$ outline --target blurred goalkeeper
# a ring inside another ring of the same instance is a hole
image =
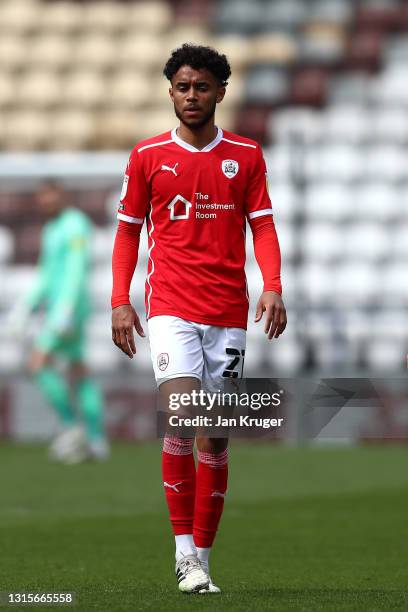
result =
[[[62,430],[50,446],[50,457],[68,463],[74,463],[89,459],[105,459],[109,453],[103,422],[103,400],[101,392],[95,381],[90,376],[84,361],[85,335],[86,323],[90,313],[90,305],[88,293],[89,263],[89,250],[91,231],[91,222],[83,212],[66,204],[64,189],[57,183],[49,181],[42,185],[36,197],[41,212],[48,220],[43,229],[41,251],[37,276],[34,285],[12,314],[14,330],[24,331],[30,314],[42,305],[45,309],[45,317],[42,330],[35,341],[34,348],[28,360],[28,369],[48,402],[58,415]],[[67,377],[63,376],[55,366],[56,359],[67,363]]]

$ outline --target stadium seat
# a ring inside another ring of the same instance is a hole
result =
[[[351,21],[353,14],[353,0],[317,0],[308,6],[307,17],[308,20],[329,24],[345,25]]]
[[[100,265],[105,262],[109,271],[112,255],[113,245],[116,227],[111,227],[103,228],[95,227],[92,232],[91,251],[92,259],[95,265]]]
[[[368,366],[371,371],[377,372],[379,376],[383,376],[386,371],[386,373],[402,371],[406,371],[407,355],[407,345],[403,340],[398,341],[394,338],[390,339],[374,340],[369,342],[366,357]]]
[[[390,233],[377,223],[359,222],[361,223],[354,223],[344,232],[343,243],[343,256],[353,261],[362,261],[377,262],[385,258],[389,255],[391,246],[390,237]]]
[[[64,69],[71,64],[73,57],[73,53],[75,48],[72,40],[66,37],[53,34],[40,34],[35,39],[30,42],[30,50],[27,54],[26,63],[28,66],[45,67],[56,70],[60,70]]]
[[[9,33],[10,32],[5,33],[1,32],[0,39],[0,69],[7,71],[14,71],[26,66],[27,58],[27,49],[25,37]]]
[[[14,239],[13,234],[9,228],[0,225],[0,266],[9,261],[10,261],[14,254]]]
[[[47,131],[49,123],[46,115],[42,113],[30,110],[24,111],[13,111],[4,115],[5,120],[4,125],[3,139],[5,143],[5,148],[11,151],[37,150],[43,148],[46,138]]]
[[[303,35],[300,39],[300,47],[299,52],[303,62],[306,63],[324,65],[336,64],[342,59],[345,49],[345,33],[342,28],[336,25],[318,22],[311,23],[303,29]]]
[[[325,262],[330,262],[340,258],[343,254],[343,237],[338,228],[334,224],[317,222],[309,223],[297,231],[299,235],[296,242],[299,244],[302,257],[305,261],[310,260]]]
[[[107,91],[107,96],[106,100],[108,105],[112,108],[127,108],[129,109],[142,107],[150,102],[153,91],[152,82],[144,72],[128,70],[122,70],[114,74],[108,82]],[[161,85],[167,92],[167,88],[163,78]]]
[[[10,106],[15,100],[15,80],[12,74],[5,72],[0,72],[0,109]]]
[[[275,173],[272,169],[272,172],[268,163],[269,190],[269,194],[272,202],[273,212],[275,220],[281,220],[285,222],[290,222],[298,211],[299,209],[300,198],[296,193],[296,191],[291,183],[282,182],[278,180],[271,180]]]
[[[366,106],[370,99],[371,93],[371,79],[368,75],[361,72],[353,73],[344,72],[337,76],[332,76],[328,84],[328,101],[332,104],[354,104],[357,106]]]
[[[143,32],[147,31],[159,35],[168,29],[172,23],[172,12],[170,3],[158,0],[142,0],[138,2],[132,2],[127,5],[125,11],[125,18],[129,32],[134,34],[135,30]]]
[[[39,24],[43,32],[53,32],[62,35],[69,35],[74,33],[83,26],[83,7],[75,2],[63,0],[58,0],[53,2],[43,3],[40,9],[41,13],[40,23]]]
[[[244,0],[224,0],[216,6],[215,26],[218,31],[224,33],[251,34],[260,30],[265,15],[264,6],[260,0],[253,0],[250,4]]]
[[[333,269],[332,278],[332,292],[331,297],[333,301],[338,307],[355,308],[368,306],[377,307],[381,304],[382,297],[379,288],[379,278],[378,271],[370,264],[352,260],[352,261],[342,263]]]
[[[328,74],[324,68],[320,67],[303,67],[296,70],[288,93],[290,103],[299,106],[308,106],[319,107],[323,106],[327,98],[328,84]]]
[[[60,101],[61,95],[61,82],[59,77],[54,72],[43,70],[38,70],[29,72],[23,77],[21,77],[16,88],[15,102],[17,106],[33,108],[38,109],[50,107],[57,105]]]
[[[355,186],[352,191],[352,198],[355,208],[356,216],[363,220],[381,222],[386,222],[397,219],[401,211],[401,203],[403,195],[399,189],[393,186],[387,181],[373,179],[373,181],[365,182]]]
[[[293,31],[304,23],[308,13],[305,3],[299,0],[276,0],[273,2],[264,3],[261,24],[262,31],[279,31],[288,32]]]
[[[62,83],[61,92],[64,103],[71,108],[74,107],[81,108],[93,108],[103,105],[105,99],[106,89],[106,82],[104,78],[95,72],[90,70],[82,70],[73,72],[66,77]]]
[[[408,101],[408,94],[405,82],[407,78],[408,70],[404,64],[400,64],[396,65],[392,65],[384,70],[378,77],[373,80],[371,89],[373,98],[377,103],[393,106],[401,105],[402,106],[406,105]]]
[[[82,10],[83,28],[91,37],[95,32],[100,33],[116,33],[126,27],[129,16],[129,8],[124,4],[119,2],[115,2],[111,0],[104,0],[100,2],[92,1],[84,3]]]
[[[118,44],[114,38],[105,34],[97,33],[91,34],[87,33],[75,41],[75,47],[72,54],[71,61],[81,68],[79,69],[93,68],[97,70],[107,70],[118,64],[117,61]]]
[[[406,178],[408,159],[408,154],[405,148],[389,145],[380,145],[374,148],[370,148],[365,154],[362,159],[364,166],[364,176],[373,180],[378,178],[392,182],[399,182]]]
[[[0,7],[0,29],[8,33],[14,32],[19,33],[28,33],[34,30],[39,20],[40,12],[40,6],[35,2],[20,0],[5,0]]]
[[[298,46],[295,37],[279,32],[259,35],[252,38],[251,61],[254,63],[269,63],[277,65],[288,66],[294,62],[298,55]],[[235,72],[234,77],[235,80]]]
[[[285,71],[274,67],[263,66],[263,67],[254,68],[250,70],[247,78],[245,94],[246,102],[250,104],[262,104],[271,106],[275,104],[283,102],[287,97],[289,90],[289,80]]]
[[[308,108],[289,108],[284,110],[279,110],[271,113],[268,123],[268,133],[272,139],[276,139],[281,142],[291,142],[294,147],[298,147],[299,142],[304,144],[313,143],[320,140],[323,132],[322,125],[322,121],[320,113],[314,109]]]
[[[35,266],[29,265],[10,265],[5,269],[6,273],[2,277],[2,289],[0,297],[0,300],[4,307],[9,309],[18,302],[32,285],[36,275],[36,270]]]
[[[317,306],[322,307],[334,302],[334,285],[335,279],[331,268],[317,263],[305,263],[300,268],[298,274],[299,290],[302,302],[305,306],[309,305],[315,307]]]
[[[236,70],[240,70],[245,67],[251,62],[252,54],[252,39],[242,36],[234,34],[220,35],[212,39],[212,45],[227,56],[232,68],[233,74]]]
[[[360,151],[355,147],[339,144],[333,144],[320,147],[313,150],[309,149],[308,153],[305,157],[305,171],[308,179],[316,181],[323,180],[333,180],[349,182],[362,178],[365,164],[365,160]]]
[[[397,259],[389,262],[378,271],[381,279],[381,291],[383,295],[383,301],[388,307],[392,306],[395,307],[397,306],[405,308],[408,301],[408,286],[406,281],[407,273],[407,261],[402,259],[401,260]]]
[[[137,36],[133,34],[126,36],[121,39],[119,44],[117,60],[120,65],[124,66],[128,69],[142,69],[147,71],[152,69],[156,69],[163,64],[163,57],[162,50],[155,37],[148,33],[144,32]]]
[[[405,219],[394,228],[391,235],[391,251],[392,255],[395,259],[395,262],[408,261],[408,242],[407,238],[408,234],[408,220],[406,215]],[[408,194],[405,194],[405,198],[407,197]],[[406,198],[405,203],[407,202]]]
[[[387,143],[403,145],[408,144],[408,120],[406,112],[404,108],[382,108],[377,111],[372,119],[372,129],[374,138],[380,143]]]
[[[95,135],[94,128],[94,117],[85,111],[79,110],[61,110],[50,117],[48,125],[49,146],[57,150],[76,150],[89,147],[94,140]]]
[[[356,204],[352,196],[352,191],[345,185],[335,181],[331,182],[319,182],[311,183],[305,192],[303,205],[307,219],[325,220],[337,223],[354,217],[355,214]]]
[[[330,106],[326,112],[322,117],[322,129],[326,142],[344,143],[358,145],[367,141],[373,129],[373,123],[372,118],[366,109],[353,105],[337,105]]]

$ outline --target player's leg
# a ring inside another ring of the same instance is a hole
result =
[[[198,459],[196,493],[196,502],[194,520],[194,540],[197,548],[199,559],[209,575],[209,562],[210,554],[222,515],[228,482],[228,438],[204,436],[197,436]],[[246,332],[242,329],[207,326],[203,337],[204,367],[204,377],[203,384],[208,392],[223,390],[223,381],[233,378],[241,378],[243,371],[243,360],[245,353]],[[221,592],[210,580],[210,586],[205,592]],[[221,431],[220,436],[226,435]]]
[[[176,545],[176,573],[179,584],[179,589],[185,592],[195,592],[208,585],[208,580],[199,563],[193,539],[193,524],[195,500],[196,474],[193,450],[194,438],[192,433],[190,437],[183,436],[179,429],[168,427],[163,441],[162,468],[164,489]],[[200,382],[203,366],[201,340],[197,326],[174,317],[153,317],[148,323],[152,359],[156,380],[159,387],[162,406],[165,412],[170,412],[168,409],[170,396],[191,393],[200,389]],[[181,417],[181,409],[173,413]]]
[[[77,423],[76,415],[71,401],[69,388],[63,377],[53,365],[51,353],[43,350],[40,346],[34,349],[28,361],[28,369],[34,380],[42,392],[47,401],[56,412],[63,427],[67,428],[71,427]]]
[[[70,362],[70,378],[76,401],[84,423],[89,453],[91,457],[99,460],[105,460],[109,455],[109,446],[106,439],[104,421],[104,407],[103,396],[100,387],[91,376],[86,366],[82,360],[75,360]],[[73,356],[77,358],[80,356],[79,352]]]

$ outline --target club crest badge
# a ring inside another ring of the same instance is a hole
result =
[[[239,170],[239,165],[237,161],[233,160],[223,160],[222,163],[222,170],[225,176],[231,179],[232,178],[236,176]]]
[[[167,367],[169,363],[169,357],[168,353],[162,353],[158,355],[157,360],[157,365],[159,369],[159,370],[164,371]]]

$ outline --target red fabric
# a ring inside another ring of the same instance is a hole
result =
[[[163,451],[162,456],[162,471],[165,494],[174,535],[193,534],[194,507],[195,503],[196,475],[194,457],[193,453],[186,455],[175,455],[167,453]]]
[[[224,503],[224,498],[227,489],[228,471],[228,465],[224,465],[223,467],[215,468],[205,463],[199,461],[197,472],[196,498],[195,505],[193,531],[195,546],[203,548],[207,548],[212,546],[222,514]]]
[[[194,322],[221,326],[246,328],[248,309],[244,268],[245,262],[245,220],[272,216],[272,208],[267,188],[265,163],[260,146],[255,142],[232,133],[219,131],[217,138],[204,149],[199,151],[181,141],[175,133],[168,132],[139,143],[132,151],[126,170],[118,214],[119,219],[138,225],[148,218],[149,248],[148,279],[146,285],[146,306],[147,318],[159,315],[172,315]]]
[[[265,216],[249,220],[253,235],[253,239],[255,256],[263,277],[264,285],[263,291],[274,291],[282,295],[282,290],[280,274],[281,264],[281,257],[279,244],[274,223],[272,216]]]
[[[111,301],[112,309],[121,305],[130,304],[129,294],[131,282],[137,262],[141,228],[141,224],[135,224],[119,221],[118,227],[113,250],[112,265],[113,285]]]

